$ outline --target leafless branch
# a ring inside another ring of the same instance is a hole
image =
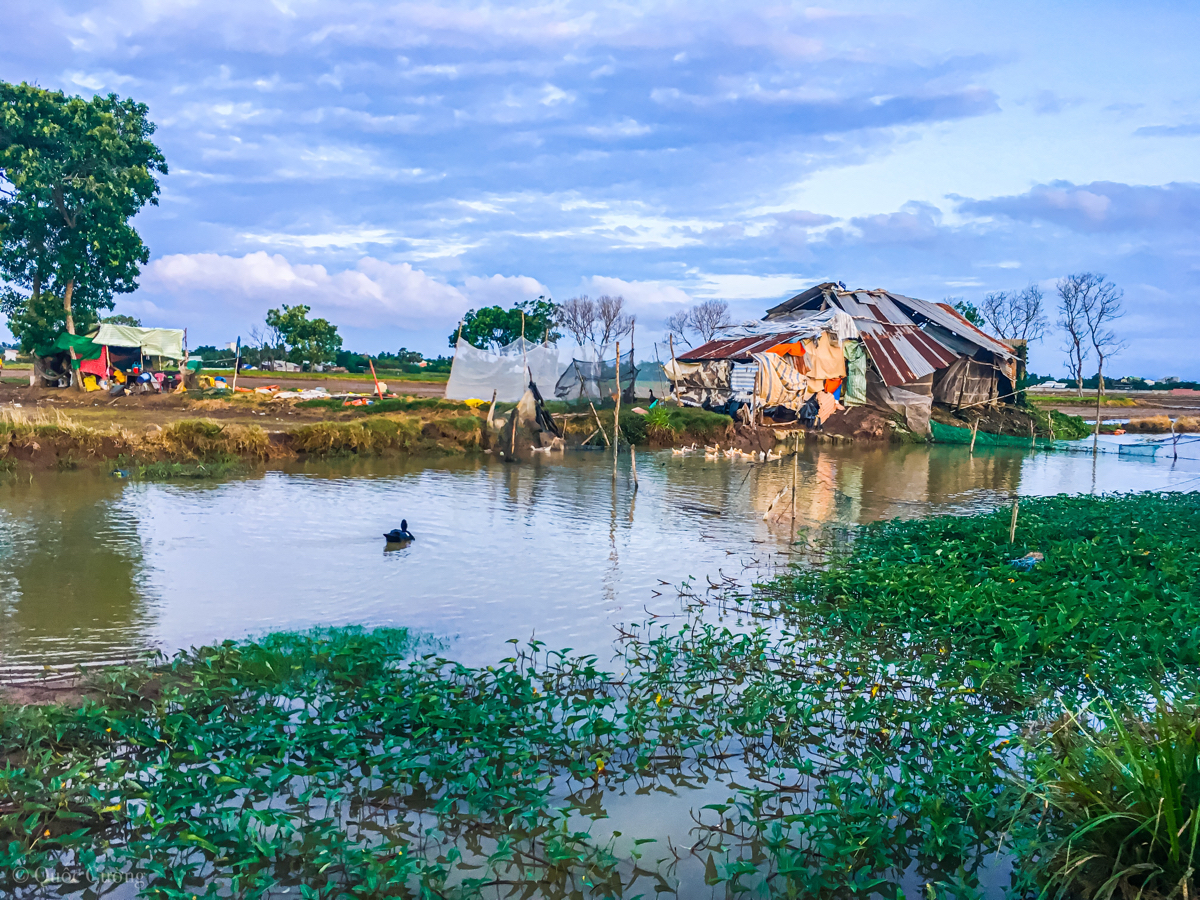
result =
[[[689,326],[701,336],[702,342],[710,341],[719,328],[729,325],[731,320],[728,311],[728,303],[722,300],[710,299],[693,307],[689,314]]]
[[[668,333],[673,335],[680,341],[690,347],[692,344],[687,335],[690,328],[691,316],[691,310],[680,310],[667,318],[666,323],[666,329]]]
[[[597,327],[600,331],[600,346],[605,347],[629,333],[633,329],[636,319],[635,315],[624,313],[624,296],[601,295],[595,302]]]
[[[558,322],[575,340],[580,347],[596,341],[597,312],[596,303],[585,294],[568,300],[559,307]]]

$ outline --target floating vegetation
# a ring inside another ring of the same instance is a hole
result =
[[[1200,553],[1200,494],[1056,498],[1022,501],[1015,545],[1009,542],[1010,513],[875,524],[824,548],[821,566],[790,573],[746,593],[730,578],[705,590],[681,586],[681,614],[625,628],[610,664],[531,642],[491,666],[467,667],[421,650],[404,631],[330,630],[194,649],[154,666],[117,668],[96,679],[80,706],[4,708],[0,714],[0,868],[137,875],[146,897],[259,896],[291,889],[306,897],[606,897],[728,895],[817,898],[1031,896],[1194,896],[1198,798],[1195,666],[1200,659],[1200,601],[1194,572]],[[684,804],[667,832],[660,827],[669,801]]]

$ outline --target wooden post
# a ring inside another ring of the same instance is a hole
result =
[[[232,391],[236,392],[238,375],[240,368],[240,335],[237,340],[235,358],[235,368],[232,387]]]
[[[510,413],[511,436],[510,441],[510,457],[515,457],[515,442],[517,425],[519,416],[518,417],[519,403]]]
[[[1015,543],[1015,534],[1018,516],[1019,498],[1014,496],[1012,510],[1009,540],[1010,545]]]
[[[460,318],[456,339],[456,346],[461,337],[461,333],[463,328],[464,322]]]
[[[620,342],[616,342],[616,358],[615,362],[616,380],[616,395],[614,415],[614,435],[613,439],[614,465],[615,466],[619,449],[620,432],[619,427],[619,419],[621,403],[620,364]]]
[[[1034,424],[1031,417],[1029,425],[1031,437],[1031,449],[1036,449],[1036,438]]]
[[[1171,420],[1171,429],[1173,444],[1173,459],[1178,460],[1177,451],[1178,434],[1175,429],[1175,420]]]
[[[487,418],[487,425],[489,429],[492,427],[494,420],[494,413],[497,397],[497,390],[494,389],[492,398]]]
[[[1098,453],[1098,437],[1100,432],[1101,422],[1101,416],[1102,378],[1102,370],[1098,370],[1098,379],[1096,403],[1096,419],[1094,433],[1093,451],[1094,455]]]
[[[673,334],[669,334],[669,343],[671,355],[671,359],[673,366],[672,371],[674,371],[676,366],[676,360],[673,345]],[[672,377],[671,380],[672,388],[672,392],[676,397],[678,399],[676,380]]]
[[[373,366],[373,362],[369,357],[368,359],[370,369],[375,386],[376,393],[379,399],[383,400],[383,394]]]
[[[969,452],[973,454],[974,447],[975,445],[979,419],[978,420],[978,416],[973,422],[972,433],[972,437]]]
[[[606,446],[611,446],[609,440],[600,420],[598,414],[590,400],[589,401],[589,407],[590,407],[596,422],[598,429],[604,440]]]
[[[633,484],[635,494],[638,488],[638,480],[636,464],[636,456],[634,447],[631,444],[631,460]]]
[[[791,496],[791,516],[793,523],[793,530],[796,517],[796,503],[798,472],[798,433],[795,442],[795,451],[793,454],[793,474]]]

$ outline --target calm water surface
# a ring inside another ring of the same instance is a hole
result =
[[[669,452],[638,455],[639,490],[634,493],[627,454],[614,477],[610,455],[579,452],[512,466],[487,458],[309,464],[215,484],[137,484],[89,471],[10,477],[0,483],[0,674],[8,678],[124,659],[153,647],[166,651],[210,641],[324,624],[404,625],[444,639],[448,655],[474,664],[506,656],[505,640],[535,636],[553,646],[588,651],[607,659],[619,624],[678,610],[677,593],[660,581],[747,579],[787,560],[793,534],[789,490],[766,522],[763,513],[792,480],[792,460],[764,464],[674,456]],[[796,528],[985,509],[1021,494],[1200,488],[1200,461],[995,451],[974,454],[957,447],[810,448],[799,456]],[[385,553],[382,535],[404,518],[418,537],[407,549]]]

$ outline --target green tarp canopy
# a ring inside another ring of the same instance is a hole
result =
[[[74,348],[78,360],[90,360],[99,358],[102,351],[101,345],[94,342],[91,337],[71,334],[64,332],[59,334],[55,340],[47,345],[34,348],[34,353],[40,357],[46,357],[69,351]]]
[[[184,358],[183,345],[184,331],[179,329],[153,328],[108,324],[101,324],[93,340],[98,344],[116,347],[138,348],[147,356],[157,356],[179,360]]]

